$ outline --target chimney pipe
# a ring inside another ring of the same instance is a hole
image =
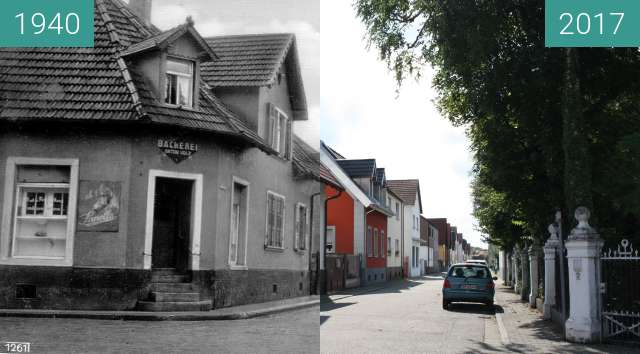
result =
[[[129,6],[133,12],[141,18],[147,25],[151,25],[151,12],[152,0],[129,0]]]

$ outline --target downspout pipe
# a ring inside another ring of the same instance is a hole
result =
[[[323,259],[324,271],[322,275],[324,279],[322,281],[323,286],[324,284],[324,289],[321,289],[321,293],[326,293],[327,285],[327,278],[326,274],[327,266],[326,268],[327,240],[326,230],[327,228],[327,218],[328,202],[335,199],[339,198],[342,194],[342,190],[338,190],[338,193],[335,195],[325,199],[324,206],[324,216],[323,231],[324,235],[322,253],[323,251]]]
[[[314,199],[323,193],[319,192],[311,195],[310,200],[310,211],[309,234],[309,257],[308,261],[309,265],[309,276],[313,270],[312,268],[312,255],[314,242],[313,244],[314,207],[315,203],[314,204]],[[319,272],[316,272],[316,276],[314,282],[309,290],[311,295],[317,294],[317,289]],[[317,267],[319,267],[319,257],[317,260]]]

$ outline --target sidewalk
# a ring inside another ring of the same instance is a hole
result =
[[[306,296],[269,302],[224,308],[207,311],[181,312],[157,312],[135,311],[94,311],[72,310],[49,310],[27,309],[0,309],[0,317],[61,318],[77,318],[111,320],[165,321],[199,321],[222,320],[237,320],[269,315],[314,306],[319,306],[320,301],[318,296]]]
[[[497,285],[495,298],[496,302],[496,317],[502,346],[487,346],[491,352],[516,353],[640,353],[639,349],[629,346],[613,345],[609,344],[583,345],[571,343],[564,341],[561,327],[550,321],[544,320],[537,310],[529,308],[529,304],[521,301],[519,296],[511,289],[503,285]]]

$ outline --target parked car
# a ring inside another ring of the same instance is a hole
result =
[[[479,264],[487,265],[487,264],[486,260],[482,259],[473,259],[471,260],[467,260],[466,263],[470,263]]]
[[[493,306],[495,290],[494,280],[498,277],[492,277],[491,271],[486,265],[475,263],[468,263],[455,264],[451,266],[445,277],[443,284],[443,309],[447,309],[452,302],[474,302],[483,303],[489,306]]]

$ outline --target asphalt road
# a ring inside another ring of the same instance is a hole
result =
[[[123,321],[72,319],[6,318],[0,318],[0,342],[15,341],[31,343],[31,353],[206,353],[318,353],[320,340],[318,318],[318,308],[314,307],[263,317],[244,320],[228,321],[159,321]]]
[[[427,277],[420,280],[397,282],[389,287],[369,293],[348,297],[343,297],[337,300],[321,303],[321,353],[473,353],[486,350],[488,346],[500,343],[500,334],[495,316],[495,310],[481,304],[453,304],[448,311],[442,310],[442,277]]]

